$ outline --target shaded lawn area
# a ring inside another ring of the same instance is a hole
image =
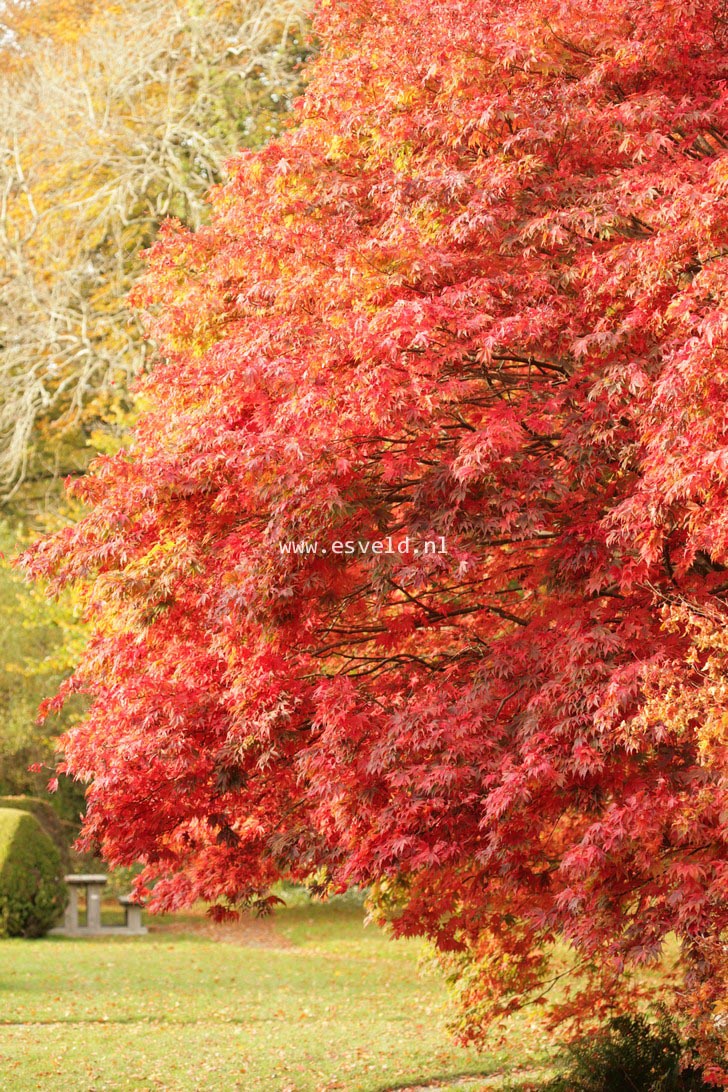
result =
[[[341,1089],[364,1092],[428,1083],[452,1089],[506,1088],[508,1071],[536,1067],[545,1059],[536,1025],[524,1020],[514,1027],[511,1049],[485,1055],[453,1047],[445,1029],[448,997],[437,974],[420,966],[423,947],[414,942],[393,942],[373,927],[363,929],[361,908],[349,905],[306,905],[282,910],[240,943],[221,942],[198,930],[205,923],[191,916],[163,920],[159,930],[140,938],[12,940],[0,942],[0,1083],[5,1090],[62,1089],[66,1092],[141,1089],[307,1092]],[[467,1075],[482,1075],[482,1080],[456,1080]]]

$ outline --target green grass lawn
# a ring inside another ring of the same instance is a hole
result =
[[[441,1089],[505,1089],[508,1071],[537,1067],[545,1060],[536,1030],[525,1021],[515,1029],[510,1051],[484,1055],[454,1047],[446,1032],[447,996],[439,977],[421,966],[422,947],[413,942],[393,942],[374,928],[363,928],[361,907],[346,905],[298,905],[279,912],[250,943],[224,943],[193,931],[195,918],[166,921],[169,928],[140,938],[12,940],[0,942],[0,1087],[11,1092],[33,1089],[87,1092],[134,1089],[275,1091],[380,1090],[429,1083]],[[482,1080],[458,1081],[464,1075],[482,1075]]]

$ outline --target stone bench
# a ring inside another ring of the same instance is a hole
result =
[[[69,897],[62,927],[51,930],[51,934],[66,936],[141,935],[148,933],[142,922],[142,906],[130,895],[120,896],[118,901],[125,911],[125,926],[103,926],[101,920],[101,908],[103,888],[109,880],[105,874],[73,874],[64,877],[68,890]],[[79,897],[82,887],[85,891],[86,909],[86,921],[84,926],[79,923]]]
[[[147,928],[142,925],[142,905],[135,900],[134,896],[130,895],[118,896],[118,901],[125,911],[125,927],[127,931],[136,935],[147,934]]]
[[[68,901],[65,913],[63,930],[53,930],[69,935],[95,934],[101,932],[101,905],[103,888],[109,880],[105,874],[73,874],[63,877],[68,888]],[[86,909],[86,923],[83,927],[79,923],[79,897],[82,887],[85,891]]]

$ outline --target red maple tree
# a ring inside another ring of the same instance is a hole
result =
[[[260,153],[241,155],[212,199],[211,225],[193,234],[168,223],[137,294],[161,354],[143,389],[146,406],[131,450],[102,460],[76,490],[89,514],[25,557],[30,572],[86,584],[96,633],[68,689],[92,694],[90,715],[64,740],[65,770],[89,782],[86,838],[115,862],[145,861],[156,907],[177,907],[198,897],[233,905],[263,899],[276,876],[315,877],[325,886],[368,885],[399,933],[424,933],[463,962],[467,1029],[544,991],[550,942],[563,937],[577,949],[580,986],[561,1013],[602,1010],[624,993],[624,968],[657,958],[669,933],[679,936],[689,977],[679,996],[702,1015],[705,1057],[720,1038],[726,907],[726,663],[728,400],[726,273],[728,266],[728,21],[723,0],[348,0],[322,0],[316,26],[323,47],[291,130]]]

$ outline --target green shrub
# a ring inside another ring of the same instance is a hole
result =
[[[70,847],[76,835],[76,831],[71,823],[60,818],[50,803],[40,798],[31,796],[0,796],[0,809],[12,809],[30,812],[35,817],[46,834],[51,838],[58,849],[61,856],[62,865],[65,871],[71,871],[71,862]]]
[[[697,1070],[680,1066],[686,1048],[669,1017],[664,1014],[654,1023],[641,1015],[616,1017],[602,1031],[571,1048],[564,1060],[565,1072],[547,1085],[543,1092],[715,1092],[715,1086],[706,1084]]]
[[[42,936],[55,924],[64,909],[66,896],[61,856],[57,847],[38,821],[30,812],[17,809],[0,809],[0,935],[26,938]]]

